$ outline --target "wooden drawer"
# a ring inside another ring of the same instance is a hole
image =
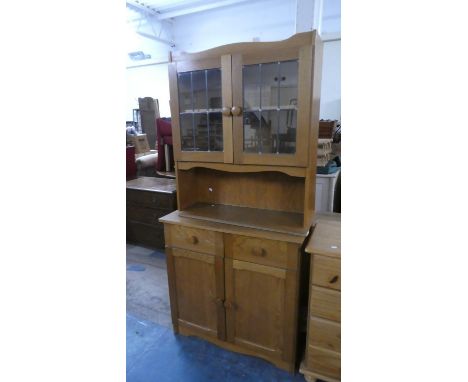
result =
[[[163,216],[167,215],[167,210],[157,209],[138,206],[127,206],[126,214],[127,220],[149,224],[159,226],[163,223],[159,223],[158,219]]]
[[[171,247],[173,247],[191,250],[198,252],[206,253],[215,255],[220,253],[216,253],[216,234],[214,231],[192,228],[176,225],[166,225],[166,231],[168,234],[166,238],[166,244]]]
[[[341,290],[341,260],[319,255],[313,255],[312,272],[312,284],[329,288],[337,290]]]
[[[297,270],[297,257],[299,246],[285,242],[272,240],[235,235],[225,235],[226,256],[239,260],[271,266],[289,269]]]
[[[311,286],[310,311],[311,315],[332,320],[335,321],[340,322],[341,318],[341,293],[337,291],[317,286]]]
[[[341,324],[331,321],[315,317],[309,317],[308,334],[308,344],[341,353]]]
[[[333,351],[328,350],[319,348],[314,346],[308,346],[307,349],[306,359],[306,363],[307,367],[310,371],[319,373],[328,376],[339,379],[341,378],[341,355]]]
[[[165,193],[146,191],[127,189],[126,192],[126,197],[127,205],[137,205],[144,206],[152,208],[157,208],[165,210],[170,211],[176,210],[176,198],[175,194]]]
[[[163,224],[157,223],[160,225],[156,226],[141,223],[129,221],[127,219],[127,226],[126,237],[129,242],[132,242],[145,245],[154,248],[164,249],[165,245]]]

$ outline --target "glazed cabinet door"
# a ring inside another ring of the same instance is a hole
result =
[[[173,143],[175,160],[182,161],[223,162],[232,163],[233,159],[232,136],[232,120],[230,107],[232,103],[231,82],[231,55],[224,55],[219,57],[200,60],[180,61],[169,64],[169,72]]]
[[[226,314],[227,340],[247,349],[274,359],[289,361],[294,359],[295,338],[294,333],[294,310],[289,308],[289,303],[294,301],[295,289],[295,278],[296,272],[284,269],[241,261],[225,257],[225,266],[226,298],[225,302]]]
[[[304,46],[273,49],[262,54],[255,52],[249,52],[232,55],[233,106],[232,110],[233,118],[234,162],[240,164],[261,164],[266,165],[307,166],[309,133],[311,122],[311,100],[312,52],[313,48],[310,44]]]
[[[224,296],[224,259],[220,256],[210,255],[177,248],[166,248],[167,255],[170,289],[171,306],[173,323],[176,330],[182,326],[190,331],[201,335],[213,337],[223,340],[225,339],[225,312],[223,304]]]

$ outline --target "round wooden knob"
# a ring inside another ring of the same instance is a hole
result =
[[[222,110],[222,114],[225,116],[231,116],[231,108],[227,107],[223,107]]]
[[[192,244],[197,244],[199,240],[198,239],[196,236],[192,236],[190,240]]]
[[[238,106],[233,106],[231,109],[231,111],[232,115],[237,116],[239,116],[242,112],[242,107]]]
[[[338,277],[337,275],[333,277],[333,278],[328,282],[332,284],[337,282],[338,281]]]
[[[265,257],[266,255],[266,250],[262,248],[260,248],[254,249],[256,248],[252,249],[252,254],[256,256]]]

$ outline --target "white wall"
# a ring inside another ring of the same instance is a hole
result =
[[[296,0],[258,0],[221,8],[179,17],[174,20],[173,29],[174,37],[178,51],[195,52],[230,43],[252,41],[254,37],[258,37],[261,41],[272,41],[286,39],[295,33]]]
[[[252,3],[243,3],[225,8],[217,9],[176,18],[173,25],[173,33],[177,51],[195,52],[226,44],[252,40],[257,37],[262,41],[272,41],[286,39],[296,33],[296,0],[260,0]],[[324,53],[320,118],[327,119],[341,119],[341,41],[324,42]],[[334,0],[330,5],[330,9],[324,9],[323,33],[335,33],[340,32],[340,17],[335,17],[339,8],[339,0]]]
[[[341,119],[341,40],[324,42],[323,60],[322,81],[321,87],[320,119]]]
[[[138,102],[138,98],[147,97],[152,97],[159,100],[160,111],[161,117],[170,117],[169,98],[169,85],[167,64],[127,68],[126,73],[127,98],[126,107],[126,120],[133,120],[132,109],[139,109]],[[149,61],[158,62],[168,61],[170,46],[142,36],[135,33],[134,26],[128,26],[128,32],[126,38],[126,53],[134,51],[142,51],[146,54],[150,54],[152,59],[143,61],[132,61],[127,58],[127,65],[143,64]],[[151,34],[155,32],[159,32],[161,25],[157,23],[149,24],[145,22],[138,30],[145,33]],[[162,31],[161,37],[167,39],[172,39],[172,29],[166,23]]]
[[[246,41],[252,41],[255,37],[262,41],[272,41],[286,39],[296,33],[296,0],[256,0],[226,7],[192,14],[175,18],[171,28],[167,30],[168,34],[176,42],[176,51],[195,52],[230,43]],[[137,97],[151,96],[159,99],[161,112],[161,116],[170,116],[169,103],[169,88],[166,64],[154,66],[127,69],[127,79],[128,115],[131,120],[131,110],[138,107]],[[327,119],[341,119],[341,41],[324,42],[324,58],[322,80],[321,109],[320,118]],[[324,4],[324,14],[323,27],[324,33],[340,33],[340,0],[326,0]],[[162,61],[166,59],[169,47],[149,39],[142,39],[137,45],[151,53],[154,59],[157,55]]]
[[[126,109],[127,120],[132,120],[132,109],[138,109],[138,97],[152,97],[159,100],[160,113],[161,117],[170,117],[169,98],[169,90],[168,71],[167,64],[162,64],[126,69],[127,97],[127,111]]]

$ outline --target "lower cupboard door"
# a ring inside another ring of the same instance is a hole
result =
[[[192,333],[204,336],[216,337],[220,339],[225,339],[225,320],[223,303],[224,293],[224,281],[223,258],[218,256],[203,254],[182,249],[172,248],[168,250],[168,265],[171,300],[171,305],[176,304],[171,313],[175,316],[178,327],[183,327]]]
[[[296,289],[295,278],[296,272],[269,266],[262,265],[225,258],[225,269],[226,299],[225,303],[226,311],[227,340],[238,345],[271,358],[289,361],[294,358],[295,336],[296,326],[294,322],[295,298]]]

